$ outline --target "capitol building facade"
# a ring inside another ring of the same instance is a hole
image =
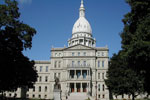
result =
[[[83,3],[83,1],[81,1],[81,5],[79,11],[79,17],[78,19],[75,23],[72,30],[72,36],[68,41],[68,47],[56,48],[51,47],[51,60],[49,61],[35,61],[35,69],[37,70],[38,76],[39,76],[37,81],[34,86],[34,88],[28,89],[26,96],[26,97],[31,98],[51,99],[55,99],[54,96],[54,85],[56,84],[55,79],[57,78],[59,79],[61,99],[64,100],[84,100],[88,98],[92,100],[109,100],[109,92],[106,85],[105,84],[104,79],[106,79],[106,73],[108,69],[108,59],[109,61],[108,52],[109,50],[107,46],[105,47],[96,47],[96,39],[93,38],[92,33],[92,29],[90,25],[90,24],[85,17],[85,9]],[[16,97],[21,97],[21,89],[19,89],[14,93],[9,93],[9,91],[6,95],[11,97],[14,95],[18,96]]]

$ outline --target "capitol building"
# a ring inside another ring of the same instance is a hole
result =
[[[72,36],[68,41],[68,47],[56,48],[52,47],[51,50],[51,59],[48,61],[35,61],[35,68],[37,71],[38,75],[38,79],[36,83],[34,84],[34,88],[30,88],[27,90],[26,97],[29,98],[38,98],[50,100],[53,99],[55,100],[55,93],[54,89],[56,82],[56,78],[59,80],[60,97],[63,100],[84,100],[89,98],[91,100],[109,100],[109,92],[106,85],[105,84],[104,79],[106,79],[106,73],[108,69],[108,62],[109,58],[108,53],[109,50],[107,46],[105,47],[96,47],[96,40],[97,39],[93,38],[92,29],[90,24],[86,18],[85,15],[85,10],[84,5],[82,0],[81,3],[79,10],[79,17],[78,19],[75,23],[72,30]],[[18,89],[16,92],[12,93],[6,93],[6,96],[12,97],[15,95],[20,98],[22,94],[22,90]]]

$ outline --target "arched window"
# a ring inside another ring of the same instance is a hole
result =
[[[105,91],[105,87],[103,83],[103,91]]]
[[[35,86],[33,86],[33,92],[35,92]]]
[[[47,92],[47,86],[45,86],[45,92]]]
[[[48,80],[48,76],[45,76],[45,82],[49,81]]]
[[[42,81],[42,77],[40,75],[39,80],[40,83]]]
[[[100,91],[100,84],[98,84],[98,91]]]
[[[98,67],[100,67],[100,61],[98,61]]]
[[[40,72],[42,72],[42,66],[40,66]]]
[[[48,66],[46,66],[46,72],[48,72]]]
[[[39,92],[41,92],[41,86],[39,86]]]
[[[104,80],[104,73],[102,73],[102,77]]]

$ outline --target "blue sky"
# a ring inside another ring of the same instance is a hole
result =
[[[24,23],[28,24],[33,27],[37,30],[37,34],[33,37],[32,46],[31,50],[27,50],[23,53],[30,58],[32,60],[49,60],[50,58],[50,50],[52,46],[55,47],[62,47],[67,46],[67,42],[68,38],[70,38],[72,34],[72,28],[76,20],[78,19],[79,15],[80,0],[19,0],[19,6],[21,14],[20,21],[21,19]],[[119,35],[119,34],[123,29],[123,25],[122,21],[123,17],[126,13],[130,11],[130,8],[126,2],[125,4],[125,0],[84,0],[84,4],[86,11],[86,17],[89,22],[90,22],[92,29],[93,33],[93,37],[95,37],[97,42],[96,41],[96,46],[98,47],[102,47],[107,45],[109,49],[109,57],[111,57],[113,53],[117,53],[121,48],[121,39]]]

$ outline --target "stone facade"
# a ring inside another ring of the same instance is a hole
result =
[[[32,89],[28,89],[26,96],[29,98],[31,98],[54,99],[54,94],[55,96],[54,89],[55,79],[58,78],[59,80],[61,91],[61,100],[65,100],[71,96],[71,95],[76,94],[80,95],[81,94],[87,98],[89,97],[92,100],[108,100],[109,98],[109,92],[105,84],[104,79],[106,79],[106,74],[108,67],[108,59],[109,61],[108,52],[109,50],[106,45],[106,47],[96,47],[96,41],[92,36],[92,30],[90,25],[88,21],[86,20],[85,15],[85,9],[83,4],[83,0],[82,0],[81,5],[79,11],[79,18],[75,23],[73,27],[71,40],[70,38],[68,41],[68,47],[58,48],[51,48],[51,60],[49,61],[35,61],[35,69],[37,70],[38,76],[39,76],[37,81]],[[15,93],[17,97],[21,97],[21,89],[18,89],[14,94],[8,93],[7,92],[6,96],[13,96]]]
[[[53,99],[54,93],[53,95],[55,81],[55,77],[58,77],[60,82],[61,88],[61,95],[63,100],[66,100],[66,95],[68,98],[71,93],[83,93],[87,94],[87,98],[88,96],[94,100],[96,97],[100,99],[105,99],[103,100],[109,99],[109,93],[106,86],[104,82],[104,80],[106,77],[106,72],[108,68],[108,49],[107,47],[99,48],[89,47],[79,44],[77,45],[65,48],[51,48],[51,61],[36,61],[35,67],[38,72],[39,78],[38,76],[38,80],[35,85],[35,90],[33,89],[29,89],[28,93],[27,91],[27,96],[30,98],[36,98]]]

